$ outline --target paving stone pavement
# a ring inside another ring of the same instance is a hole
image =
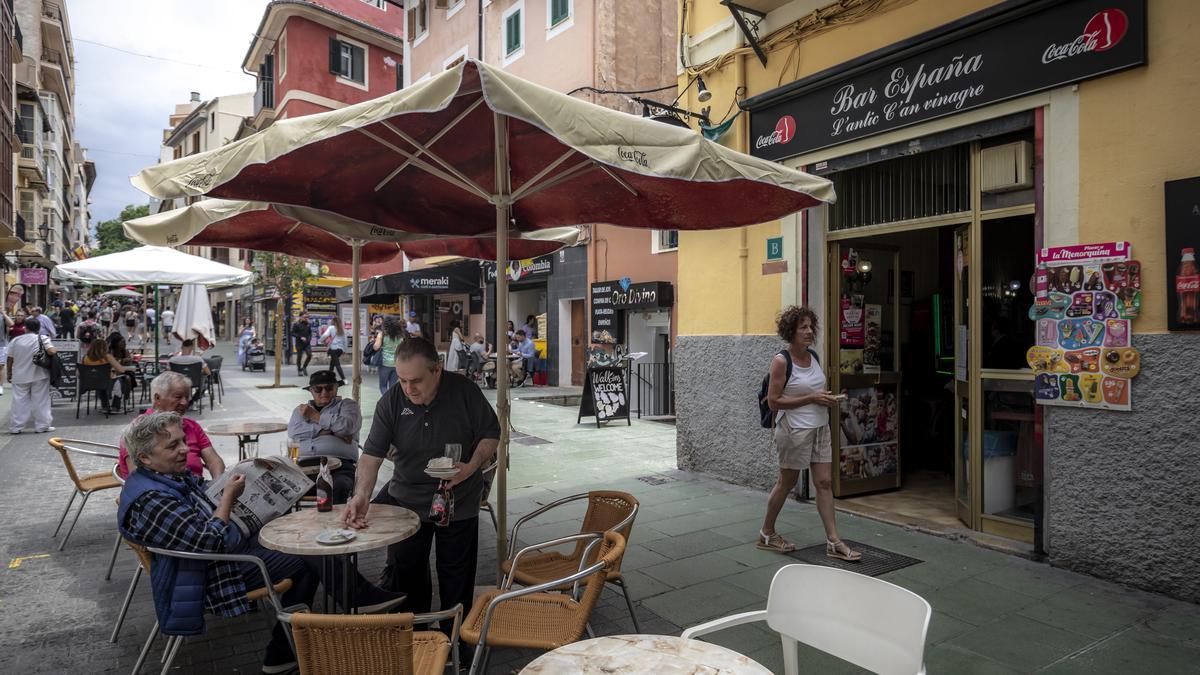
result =
[[[761,521],[764,494],[675,469],[675,429],[668,424],[634,420],[632,426],[576,424],[576,410],[527,399],[537,390],[514,391],[514,429],[551,441],[542,445],[513,444],[508,507],[510,521],[560,497],[597,488],[628,490],[643,504],[622,565],[645,633],[678,634],[683,627],[736,612],[763,608],[774,571],[793,560],[756,549],[752,541]],[[935,608],[925,651],[929,673],[1089,672],[1200,672],[1200,608],[974,546],[842,514],[838,526],[845,537],[925,561],[883,577],[925,597]],[[64,468],[42,433],[0,436],[0,509],[6,516],[0,559],[0,673],[129,672],[154,621],[148,581],[139,585],[117,644],[107,642],[137,563],[128,550],[119,551],[111,582],[103,579],[115,538],[113,494],[98,493],[90,500],[64,552],[50,535],[72,490]],[[257,611],[236,619],[210,619],[206,635],[186,640],[176,660],[176,673],[258,673],[271,619]],[[202,424],[228,420],[285,419],[302,395],[300,389],[258,389],[270,376],[238,372],[229,345],[217,349],[226,356],[224,401],[198,418]],[[765,625],[750,624],[713,635],[711,640],[747,654],[776,672],[783,670],[779,640]],[[58,436],[113,442],[129,417],[92,415],[75,421],[73,404],[54,407]],[[532,522],[520,531],[520,543],[531,543],[578,532],[582,508],[564,507]],[[780,519],[780,531],[800,546],[820,542],[823,534],[812,506],[789,501]],[[603,595],[591,622],[597,636],[635,632],[622,597],[611,589]],[[479,585],[494,584],[495,540],[491,522],[481,518]],[[539,652],[528,650],[494,649],[489,673],[516,673]],[[805,648],[800,662],[808,672],[863,672],[854,666]],[[378,394],[373,375],[364,374],[363,405],[368,425]],[[384,562],[382,551],[361,555],[360,567],[369,578],[376,578]],[[237,454],[234,438],[213,438],[228,463]],[[275,452],[283,436],[263,437],[262,453]],[[104,472],[112,464],[83,459],[81,469]],[[0,420],[7,420],[10,395],[0,398]],[[303,383],[285,366],[286,384]],[[658,485],[637,479],[655,475]],[[146,669],[158,667],[154,652]]]

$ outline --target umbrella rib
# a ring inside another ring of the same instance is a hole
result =
[[[590,159],[586,159],[552,178],[545,181],[521,195],[520,199],[527,198],[546,189],[556,186],[566,181],[595,169],[597,165]],[[514,204],[518,199],[514,199]]]
[[[482,96],[469,106],[452,120],[435,135],[429,141],[426,145],[431,146],[452,129],[463,119],[469,114],[479,107],[483,102]],[[378,192],[385,185],[412,163],[411,160],[405,160],[401,165],[375,186],[374,191]],[[423,151],[416,153],[419,158]]]
[[[545,176],[556,168],[577,151],[571,148],[527,181],[512,194],[512,198],[515,202],[528,191],[537,186],[538,182]]]
[[[415,157],[423,153],[435,162],[440,165],[448,172],[460,180],[474,188],[482,194],[486,194],[485,190],[448,162],[443,159],[426,145],[420,143],[407,134],[397,128],[389,122],[381,122],[383,126],[398,136],[420,150]]]
[[[599,168],[615,181],[636,197],[640,196],[637,190],[625,180],[608,167],[598,162],[595,164]]]
[[[453,176],[425,162],[414,155],[398,147],[394,144],[363,128],[358,128],[358,132],[374,140],[378,143],[411,160],[414,165],[439,178],[487,201],[491,202],[491,195],[478,191],[474,185],[462,182]]]

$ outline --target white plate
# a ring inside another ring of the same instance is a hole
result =
[[[437,478],[450,478],[456,475],[458,471],[457,467],[448,469],[433,469],[426,466],[425,473],[430,476]]]
[[[357,535],[353,529],[331,528],[318,533],[316,537],[317,542],[324,545],[339,545],[347,543],[354,540]]]

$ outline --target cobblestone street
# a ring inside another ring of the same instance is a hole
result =
[[[559,497],[596,488],[628,490],[643,504],[624,561],[625,577],[637,602],[643,633],[678,634],[683,627],[739,611],[762,608],[775,569],[794,560],[756,549],[752,540],[761,520],[764,495],[675,469],[675,432],[671,425],[634,419],[632,426],[575,424],[576,409],[517,399],[512,407],[515,429],[533,438],[513,442],[509,521]],[[955,541],[938,538],[843,514],[838,523],[845,537],[924,561],[883,577],[923,595],[935,608],[925,656],[930,673],[1085,672],[1195,672],[1200,659],[1200,611],[1196,607]],[[128,673],[154,620],[148,581],[140,583],[117,644],[107,642],[136,563],[130,551],[121,549],[110,582],[103,577],[115,537],[113,491],[90,500],[66,549],[60,553],[50,535],[71,490],[65,470],[43,434],[0,435],[0,506],[8,516],[0,551],[7,565],[0,574],[0,648],[6,673]],[[210,619],[205,636],[186,640],[176,661],[176,672],[258,673],[271,619],[259,612],[232,620]],[[198,417],[202,424],[228,420],[284,419],[303,395],[300,389],[261,390],[269,377],[226,368],[224,403]],[[114,442],[127,417],[92,414],[75,421],[72,404],[55,406],[56,436]],[[780,642],[764,625],[746,625],[712,637],[780,672]],[[783,533],[802,547],[823,540],[813,507],[790,501],[781,518]],[[591,621],[598,636],[635,632],[620,593],[608,590]],[[578,532],[581,510],[563,509],[521,531],[523,543],[531,543]],[[480,585],[494,583],[494,531],[486,517],[480,521]],[[515,673],[537,653],[496,649],[488,672]],[[801,663],[808,672],[860,672],[852,667],[805,648]],[[362,556],[362,570],[375,579],[383,563],[382,551]],[[370,414],[379,395],[369,375],[364,382],[364,411]],[[227,462],[237,456],[232,438],[213,438]],[[275,453],[283,435],[263,438],[261,452]],[[81,460],[81,470],[102,471],[112,467],[108,462]],[[10,395],[0,398],[0,417],[7,418]],[[515,390],[518,398],[536,390]]]

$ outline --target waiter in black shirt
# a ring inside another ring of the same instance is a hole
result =
[[[434,345],[424,338],[409,338],[396,347],[395,360],[399,386],[392,386],[380,400],[357,467],[355,492],[343,514],[347,525],[356,529],[368,526],[368,509],[380,466],[393,447],[394,474],[377,502],[397,504],[415,511],[423,520],[418,534],[388,547],[388,568],[382,586],[408,594],[405,610],[420,613],[431,610],[432,584],[428,562],[432,545],[436,537],[436,565],[441,609],[461,603],[467,612],[472,604],[478,553],[478,511],[484,486],[482,469],[490,464],[498,445],[500,433],[497,415],[479,388],[462,375],[444,371]],[[430,506],[440,482],[423,471],[431,459],[444,456],[447,445],[460,445],[462,454],[458,473],[451,478],[455,505],[450,525],[439,527],[428,519]]]

